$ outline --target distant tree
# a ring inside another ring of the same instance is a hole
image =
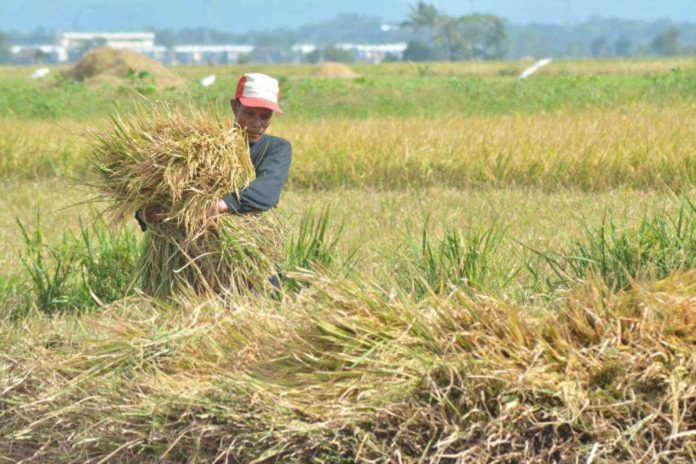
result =
[[[446,58],[448,61],[471,59],[473,54],[472,51],[472,43],[464,40],[463,31],[463,24],[460,18],[445,17],[441,22],[435,33],[435,40],[441,45],[444,50]]]
[[[252,60],[252,54],[250,53],[242,53],[238,55],[237,59],[237,63],[240,64],[247,64],[251,62]]]
[[[329,46],[323,49],[318,49],[308,53],[305,57],[306,61],[310,63],[318,63],[324,61],[329,61],[345,63],[350,63],[355,62],[356,58],[355,53],[350,50],[341,49],[334,46]]]
[[[9,49],[7,37],[1,30],[0,33],[0,63],[5,63],[9,62],[10,58],[10,54]]]
[[[623,35],[615,41],[613,46],[615,55],[621,57],[626,57],[632,55],[633,44],[631,40]]]
[[[240,35],[224,32],[209,28],[198,27],[194,28],[185,28],[178,30],[175,34],[176,43],[181,44],[188,44],[205,43],[220,44],[231,43],[246,44],[250,42],[250,38],[249,34],[244,35]],[[159,30],[155,32],[159,34],[163,31]]]
[[[507,32],[504,20],[493,15],[471,14],[459,18],[445,17],[441,20],[440,24],[435,33],[435,40],[443,48],[446,59],[453,61],[458,60],[485,59],[496,59],[503,58],[507,51]]]
[[[488,14],[470,14],[462,17],[458,19],[459,26],[462,30],[461,35],[461,40],[465,44],[464,48],[470,49],[470,54],[467,58],[481,59],[485,60],[494,59],[500,59],[506,56],[507,52],[507,27],[503,18]]]
[[[43,64],[50,56],[50,55],[44,52],[39,49],[35,49],[32,54],[31,57],[32,62],[37,65],[39,64]]]
[[[415,31],[420,34],[427,32],[428,37],[432,37],[436,29],[440,27],[445,17],[434,5],[421,1],[419,1],[415,6],[411,6],[411,9],[408,20],[402,23],[401,26]]]
[[[654,38],[651,44],[651,47],[654,53],[661,56],[669,56],[678,55],[680,52],[680,46],[679,42],[680,34],[680,30],[676,27],[671,27],[658,35]]]
[[[407,42],[409,43],[403,55],[403,59],[409,61],[434,61],[440,58],[437,50],[429,46],[424,42],[419,40]]]
[[[322,54],[320,49],[315,49],[305,55],[305,59],[308,63],[315,64],[320,62],[322,58]]]
[[[258,33],[254,39],[254,44],[263,47],[281,49],[290,49],[296,41],[295,35],[292,31],[285,29],[278,29],[272,32]]]
[[[591,48],[592,56],[596,58],[609,56],[610,50],[609,42],[606,36],[601,36],[594,39],[591,44]]]
[[[34,44],[41,43],[51,43],[55,38],[53,33],[46,30],[43,26],[38,26],[27,35],[28,43]]]
[[[329,61],[345,63],[350,63],[355,62],[356,56],[354,52],[350,50],[341,49],[334,46],[328,46],[323,51],[323,58],[325,61]]]
[[[176,33],[169,29],[162,30],[156,31],[156,44],[169,48],[173,47],[178,43],[178,38]]]
[[[562,55],[570,57],[578,57],[587,54],[584,52],[585,48],[583,43],[577,42],[572,42],[567,44],[566,48],[563,50]],[[545,55],[543,56],[553,55],[554,53],[548,50],[544,50],[540,54],[539,52],[535,53],[536,56]]]
[[[351,42],[376,43],[384,43],[405,42],[417,37],[412,29],[390,28],[386,30],[382,27],[384,23],[381,18],[362,14],[343,13],[328,21],[316,22],[303,25],[294,30],[297,42],[304,43],[311,43],[327,45],[334,43]],[[276,33],[277,29],[269,32]]]

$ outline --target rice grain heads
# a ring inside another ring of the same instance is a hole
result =
[[[268,277],[274,273],[274,263],[280,251],[279,219],[272,214],[223,215],[211,219],[209,211],[214,202],[233,192],[238,193],[256,177],[244,132],[238,127],[229,128],[222,119],[191,107],[182,109],[163,104],[139,105],[134,114],[113,116],[107,128],[93,135],[92,159],[96,173],[94,184],[100,193],[100,198],[109,202],[105,212],[115,221],[129,219],[139,210],[150,205],[161,205],[167,210],[161,223],[148,225],[142,256],[141,273],[143,291],[154,296],[166,296],[183,289],[223,293],[227,291],[238,293],[254,288],[260,292],[266,289]]]

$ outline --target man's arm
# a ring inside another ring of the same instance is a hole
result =
[[[134,216],[138,223],[142,232],[145,232],[147,229],[147,223],[157,223],[161,222],[164,218],[166,212],[165,208],[159,205],[152,205],[140,209],[136,211]]]
[[[141,216],[141,210],[137,210],[134,216],[142,232],[144,232],[147,230],[147,226]]]
[[[282,141],[266,153],[263,157],[256,169],[256,179],[245,189],[241,191],[238,197],[233,194],[228,195],[223,198],[229,212],[238,214],[265,211],[269,210],[277,205],[283,188],[287,180],[292,156],[291,144],[286,141]]]

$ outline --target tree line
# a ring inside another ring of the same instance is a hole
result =
[[[434,5],[421,1],[411,8],[411,12],[408,19],[401,24],[402,28],[412,30],[418,35],[418,39],[410,41],[404,55],[404,59],[417,61],[444,60],[454,61],[463,60],[478,60],[501,59],[507,55],[508,36],[506,23],[504,19],[494,15],[477,13],[456,17],[450,16],[437,9]]]
[[[351,62],[356,59],[353,52],[335,46],[342,42],[365,43],[384,43],[407,42],[408,46],[403,59],[414,61],[513,59],[531,57],[584,58],[696,55],[696,24],[675,22],[667,20],[641,21],[594,17],[570,24],[514,24],[494,15],[478,13],[461,16],[452,16],[427,2],[421,1],[411,6],[409,16],[397,24],[386,24],[378,17],[356,14],[341,14],[331,20],[308,24],[296,28],[250,31],[223,31],[200,27],[174,30],[146,28],[156,33],[158,45],[238,43],[257,46],[255,55],[244,58],[253,61],[297,61],[299,54],[291,52],[292,45],[300,43],[312,43],[318,46],[317,50],[301,58],[309,63],[324,60]],[[10,59],[9,46],[16,44],[46,44],[55,41],[55,32],[40,27],[28,33],[13,31],[0,32],[0,62],[6,62]],[[386,59],[398,59],[395,55]]]

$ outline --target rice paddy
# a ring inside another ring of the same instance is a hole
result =
[[[467,463],[490,462],[694,462],[696,458],[696,239],[694,71],[690,60],[560,62],[525,84],[514,79],[523,63],[398,64],[358,67],[359,80],[314,79],[308,67],[260,67],[281,79],[286,115],[275,120],[269,131],[294,143],[290,179],[275,215],[283,228],[255,221],[225,226],[233,254],[245,231],[283,246],[267,252],[267,267],[252,265],[241,274],[282,269],[283,291],[268,296],[261,290],[213,295],[185,290],[165,299],[155,297],[172,270],[185,267],[162,259],[153,231],[143,235],[129,216],[152,196],[184,191],[184,177],[146,169],[136,178],[112,163],[114,146],[153,160],[158,151],[138,137],[152,118],[128,120],[142,100],[128,88],[112,89],[25,81],[18,69],[0,71],[0,302],[0,462],[322,462]],[[176,125],[199,135],[214,120],[216,134],[232,129],[231,122],[198,111],[224,112],[239,67],[177,70],[189,83],[189,93],[156,93],[180,119]],[[169,220],[195,234],[206,221],[200,206],[220,193],[214,182]],[[231,288],[237,271],[222,272],[214,258],[204,272],[220,279],[214,285]],[[101,178],[93,178],[94,133],[102,134]],[[196,79],[215,71],[223,84],[206,91],[196,87]],[[119,113],[124,138],[103,138],[114,127],[107,117]],[[207,252],[221,240],[214,231],[202,234]],[[101,193],[109,199],[114,214],[103,214],[106,204],[87,201]],[[219,159],[213,146],[204,164],[212,170]],[[144,281],[142,259],[152,264]],[[226,166],[209,177],[225,177]]]

